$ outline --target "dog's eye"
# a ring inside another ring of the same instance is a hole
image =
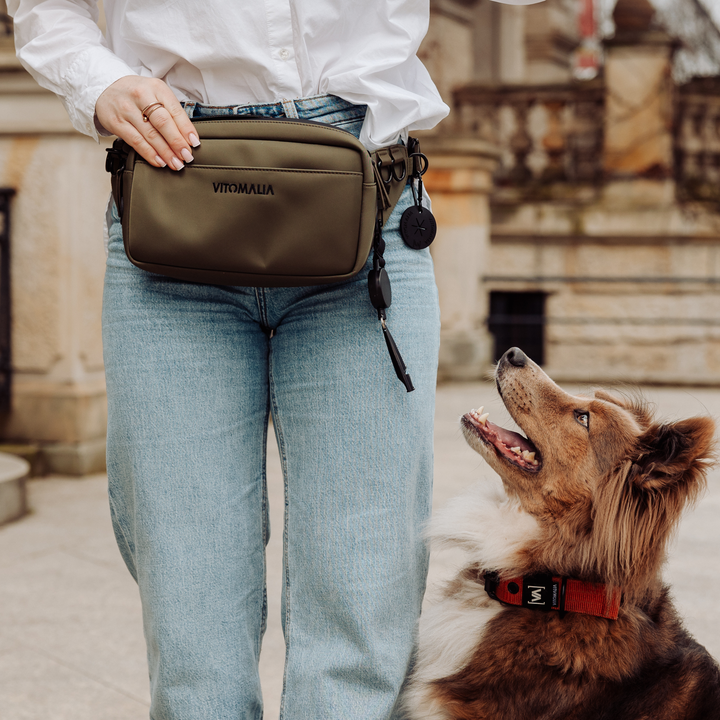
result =
[[[589,426],[589,412],[578,411],[576,410],[574,414],[577,422],[586,428],[590,427]]]

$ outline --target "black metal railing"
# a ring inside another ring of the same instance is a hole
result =
[[[11,280],[10,271],[10,201],[16,191],[9,188],[0,188],[0,411],[7,411],[10,406],[12,372],[11,355],[11,299],[10,284]]]

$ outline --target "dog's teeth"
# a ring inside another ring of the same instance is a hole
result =
[[[484,409],[484,406],[481,406],[480,408],[475,411],[478,416],[482,414]]]
[[[511,450],[514,454],[519,455],[521,454],[521,448],[519,447],[512,447]]]
[[[535,459],[535,452],[526,451],[522,451],[522,456],[526,461],[531,462]]]
[[[488,417],[489,417],[489,413],[485,413],[476,418],[478,419],[477,420],[480,424],[485,425]]]
[[[531,461],[534,466],[538,466],[539,464],[540,463],[536,460],[533,460]]]

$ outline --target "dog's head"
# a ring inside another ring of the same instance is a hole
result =
[[[618,397],[596,390],[593,397],[575,396],[562,390],[518,348],[512,348],[501,359],[496,370],[496,384],[507,410],[527,437],[496,426],[474,410],[461,418],[465,437],[500,476],[509,495],[517,498],[526,512],[537,518],[542,534],[525,551],[524,563],[529,571],[546,570],[622,586],[626,594],[641,593],[656,576],[664,557],[666,542],[687,503],[695,499],[704,486],[706,472],[712,453],[714,422],[706,416],[666,424],[656,423],[644,402]]]

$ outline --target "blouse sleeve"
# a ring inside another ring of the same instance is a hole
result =
[[[19,60],[41,86],[57,94],[65,106],[75,129],[98,140],[99,131],[108,134],[95,124],[95,105],[100,94],[111,84],[122,77],[138,74],[111,51],[97,24],[98,14],[97,0],[7,0],[8,11],[14,20],[16,50]]]

